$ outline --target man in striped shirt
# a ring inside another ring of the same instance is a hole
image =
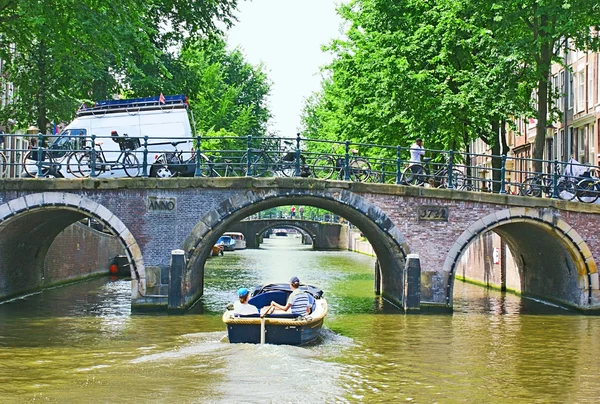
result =
[[[309,294],[299,289],[300,282],[298,277],[295,276],[290,279],[290,285],[292,292],[288,297],[285,307],[273,301],[271,302],[271,306],[275,307],[278,311],[275,312],[285,312],[300,316],[303,315],[310,314],[311,310],[311,305],[309,299]]]

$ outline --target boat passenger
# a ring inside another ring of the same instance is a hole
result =
[[[257,307],[248,303],[249,298],[250,294],[248,288],[240,288],[237,293],[238,293],[239,301],[234,302],[234,307],[233,309],[235,314],[244,315],[255,314],[259,314]]]
[[[292,290],[291,294],[289,295],[285,307],[272,300],[270,307],[275,307],[275,313],[279,313],[283,312],[301,316],[302,315],[310,314],[312,310],[312,307],[310,303],[308,294],[299,289],[300,282],[298,277],[295,276],[290,279],[290,286]]]

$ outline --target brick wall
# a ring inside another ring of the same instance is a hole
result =
[[[87,277],[95,274],[108,273],[110,265],[116,255],[123,254],[123,248],[115,237],[93,229],[79,222],[68,227],[56,237],[49,250],[44,263],[43,278],[43,284],[46,286],[67,280]]]

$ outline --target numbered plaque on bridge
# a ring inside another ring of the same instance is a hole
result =
[[[449,208],[446,206],[430,206],[424,205],[426,206],[418,206],[418,221],[441,221],[448,222]]]

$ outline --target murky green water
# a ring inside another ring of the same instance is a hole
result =
[[[600,400],[599,361],[600,318],[575,315],[562,310],[460,283],[455,286],[455,311],[453,315],[403,315],[373,296],[373,258],[345,252],[317,253],[297,245],[297,238],[269,240],[264,250],[235,252],[211,259],[206,278],[206,299],[186,316],[131,316],[129,306],[130,282],[103,279],[51,290],[0,306],[0,403],[39,401],[69,403],[155,402],[160,403],[251,402],[369,402],[470,403],[512,402],[529,403],[591,403]],[[330,306],[321,343],[310,347],[235,345],[220,342],[225,333],[221,320],[222,308],[235,297],[235,289],[271,281],[286,281],[295,274],[303,281],[323,287]]]

